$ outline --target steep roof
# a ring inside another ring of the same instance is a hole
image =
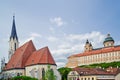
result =
[[[19,68],[24,68],[25,66],[25,64],[30,55],[35,51],[36,51],[36,48],[35,48],[33,43],[31,39],[30,41],[26,43],[22,46],[18,48],[12,56],[5,68],[5,70]]]
[[[69,56],[68,58],[73,57],[79,57],[91,55],[100,54],[108,53],[109,52],[120,51],[120,45],[116,46],[110,47],[106,47],[92,50],[87,52],[80,53]]]
[[[16,29],[15,20],[15,16],[13,16],[13,21],[11,34],[10,39],[12,38],[15,39],[16,38],[18,40]]]
[[[26,63],[26,66],[34,65],[39,64],[51,64],[56,65],[56,64],[48,48],[49,47],[45,47],[40,49],[39,50],[34,52],[29,58]]]

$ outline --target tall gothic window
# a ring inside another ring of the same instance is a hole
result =
[[[16,52],[16,42],[14,46],[15,50]]]
[[[42,72],[42,80],[44,80],[45,75],[45,71],[43,67]]]

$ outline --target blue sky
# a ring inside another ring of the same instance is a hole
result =
[[[69,55],[82,52],[84,48],[84,44],[87,38],[88,39],[89,39],[93,45],[94,48],[103,47],[102,43],[106,35],[106,34],[110,33],[116,42],[116,45],[120,44],[120,33],[119,35],[120,27],[120,1],[118,0],[66,0],[7,0],[9,1],[5,0],[0,2],[0,35],[1,33],[0,40],[0,57],[1,59],[4,55],[5,56],[7,61],[9,47],[8,40],[9,42],[9,37],[11,32],[12,24],[12,19],[14,12],[15,14],[16,26],[20,44],[21,45],[27,41],[31,39],[32,39],[37,49],[47,46],[49,47],[52,54],[58,66],[59,67],[60,67],[64,66],[67,61],[67,58]]]

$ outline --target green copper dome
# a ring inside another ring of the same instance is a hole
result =
[[[113,41],[114,42],[113,38],[109,35],[111,34],[108,34],[104,41],[104,43],[109,41]]]

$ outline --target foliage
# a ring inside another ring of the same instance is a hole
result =
[[[86,65],[78,66],[80,67],[91,68],[95,68],[99,67],[103,68],[114,67],[120,67],[120,62],[111,62],[109,63],[104,63],[96,64]]]
[[[45,78],[44,76],[43,80],[56,80],[56,75],[55,77],[54,72],[51,68],[50,70],[50,65],[48,65],[48,69],[45,73]]]
[[[14,77],[11,79],[9,80],[37,80],[39,79],[29,77],[27,76],[18,76]]]
[[[69,68],[61,67],[63,68],[59,68],[58,70],[60,73],[62,77],[62,80],[67,80],[67,77],[68,73],[73,69]]]

